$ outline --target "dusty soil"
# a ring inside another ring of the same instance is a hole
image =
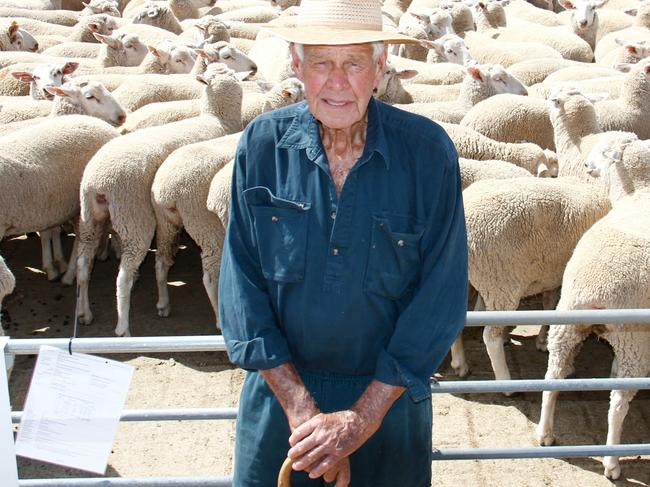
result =
[[[120,424],[106,476],[148,476],[231,475],[234,430],[232,421],[124,423]],[[111,356],[135,365],[136,370],[126,408],[220,407],[237,405],[243,373],[230,365],[225,353],[211,353],[134,356]],[[508,398],[497,394],[440,395],[433,397],[434,443],[438,448],[513,447],[534,446],[534,428],[539,418],[541,393],[527,393]],[[509,487],[650,486],[650,457],[622,459],[623,478],[613,483],[604,478],[598,458],[435,462],[432,467],[435,486]],[[71,335],[74,306],[74,289],[57,283],[49,283],[40,270],[40,244],[36,237],[4,240],[0,251],[17,278],[17,289],[3,304],[5,333],[14,337],[65,337]],[[198,249],[187,238],[170,274],[172,314],[169,318],[158,318],[155,309],[156,294],[152,251],[143,264],[139,281],[134,288],[131,310],[131,331],[134,336],[171,335],[202,335],[214,333],[214,317],[202,287]],[[559,445],[605,443],[607,426],[608,392],[585,392],[561,394],[556,415],[556,431]],[[79,329],[78,336],[112,336],[116,318],[115,295],[116,260],[96,264],[90,287],[95,323]],[[513,378],[543,378],[546,367],[546,355],[535,350],[533,329],[517,328],[506,351]],[[623,438],[624,443],[647,443],[650,436],[650,393],[643,391],[632,402],[624,427]],[[612,353],[604,343],[589,339],[576,364],[578,377],[608,376]],[[479,329],[465,331],[467,355],[472,369],[471,379],[492,379],[492,374]],[[22,409],[35,359],[31,357],[18,357],[10,384],[12,409]],[[88,477],[93,475],[24,459],[18,459],[20,478],[67,477]],[[447,361],[440,370],[442,379],[455,379]]]

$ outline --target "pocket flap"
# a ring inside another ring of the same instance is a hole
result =
[[[271,192],[269,188],[261,186],[256,186],[243,191],[243,196],[246,202],[250,206],[268,206],[278,208],[293,209],[299,211],[308,210],[311,206],[311,204],[307,202],[302,202],[285,199],[276,196]]]

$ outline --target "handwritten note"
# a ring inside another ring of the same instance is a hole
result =
[[[9,337],[0,337],[0,485],[8,487],[18,487],[18,478],[14,447],[14,442],[7,380],[5,365],[4,349]]]
[[[41,346],[27,398],[16,442],[16,454],[30,458],[101,474],[105,471],[113,442],[133,373],[133,366],[100,357],[76,353],[71,354],[53,347]]]

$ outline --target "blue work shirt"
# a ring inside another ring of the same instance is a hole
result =
[[[465,323],[467,295],[467,249],[460,176],[456,149],[444,130],[432,121],[370,99],[365,149],[337,194],[320,137],[318,123],[304,102],[261,115],[246,127],[236,153],[232,182],[230,217],[223,250],[219,287],[220,322],[231,362],[245,369],[269,369],[291,361],[300,369],[326,371],[339,374],[372,376],[383,383],[405,387],[415,402],[430,397],[429,380]]]

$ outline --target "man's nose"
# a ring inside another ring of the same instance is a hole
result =
[[[332,87],[339,89],[343,89],[348,87],[349,85],[346,72],[342,67],[336,67],[336,66],[332,68],[329,77],[329,82]]]

